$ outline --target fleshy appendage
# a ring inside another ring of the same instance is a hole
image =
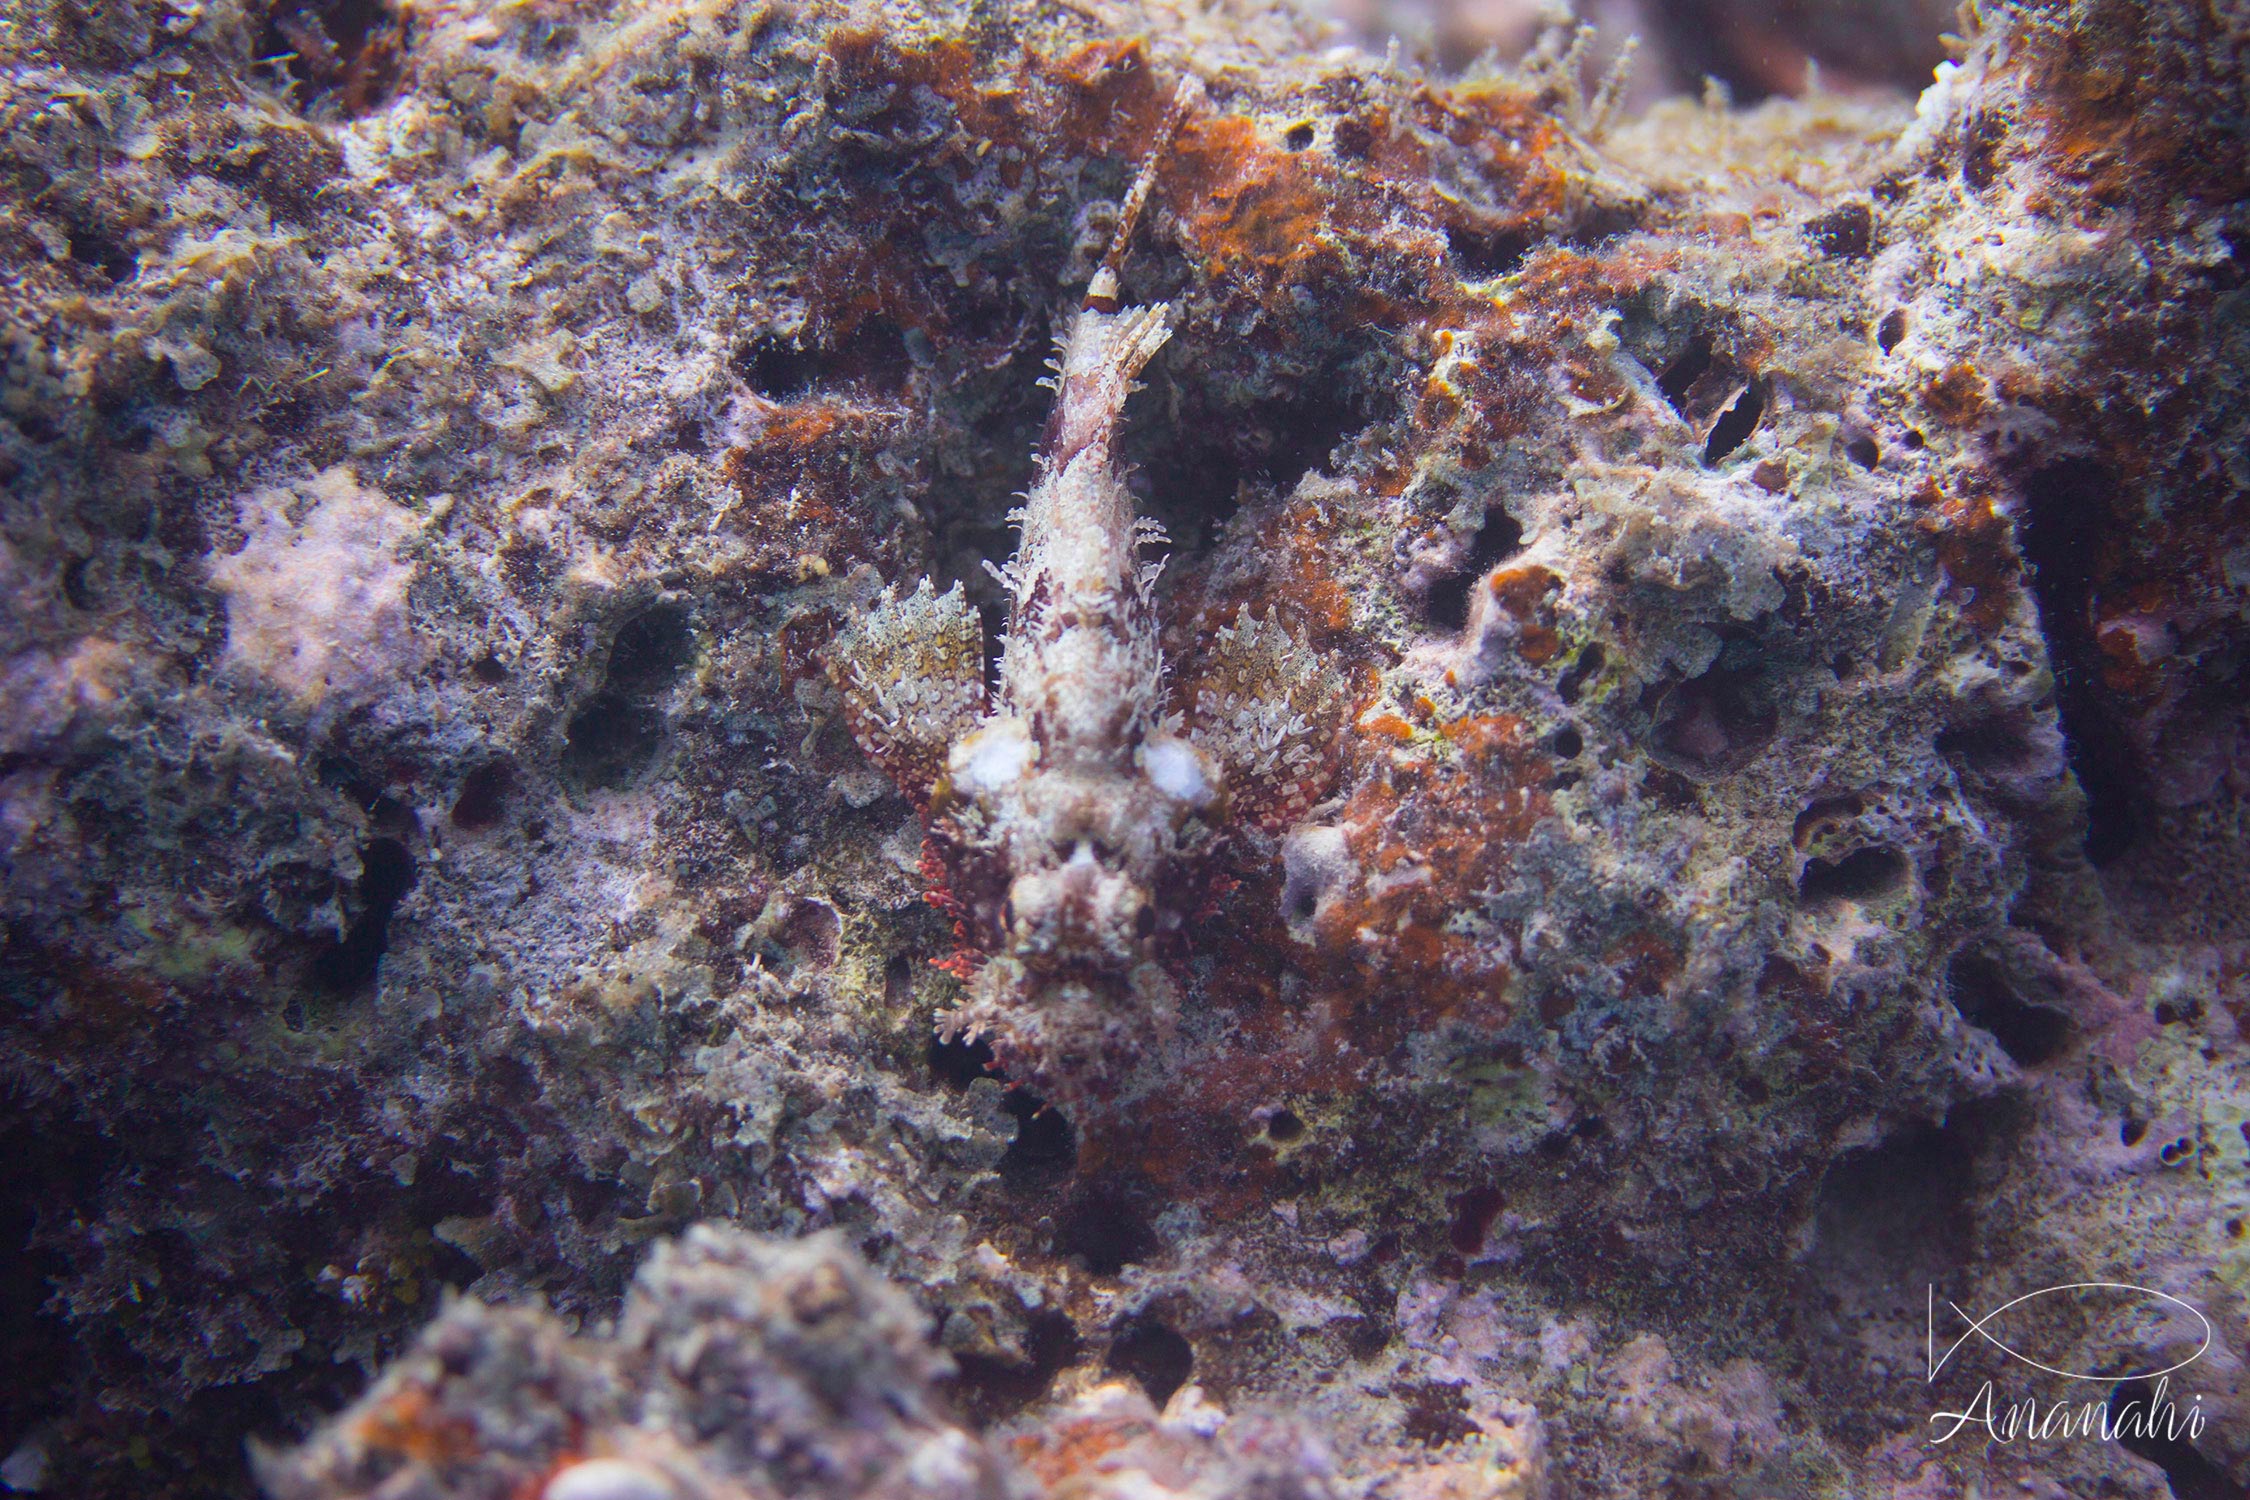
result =
[[[1124,972],[1040,973],[1010,956],[1000,954],[982,965],[969,981],[959,1007],[940,1020],[945,1034],[974,1036],[986,1041],[1004,1072],[1082,1122],[1099,1113],[1104,1104],[1140,1097],[1165,1085],[1176,1029],[1180,991],[1160,964],[1145,961]]]
[[[971,731],[985,712],[987,697],[980,621],[959,583],[941,596],[925,578],[914,592],[900,598],[889,588],[830,655],[830,672],[842,692],[848,725],[863,750],[920,806],[926,806],[953,743]]]
[[[1322,753],[1335,734],[1347,697],[1344,678],[1269,613],[1263,621],[1246,610],[1235,624],[1218,630],[1188,712],[1190,742],[1219,766],[1228,798],[1228,821],[1276,831],[1297,820],[1320,799],[1333,779],[1333,769]]]

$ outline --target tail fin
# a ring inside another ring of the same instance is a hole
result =
[[[1203,85],[1193,73],[1184,74],[1122,207],[1115,234],[1101,264],[1090,282],[1084,305],[1088,309],[1105,313],[1117,310],[1120,294],[1120,267],[1126,255],[1140,215],[1153,187],[1161,160],[1190,108],[1203,96]]]

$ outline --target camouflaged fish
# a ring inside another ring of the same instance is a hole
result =
[[[1010,519],[1022,528],[1016,558],[994,573],[1012,600],[995,686],[986,680],[979,618],[959,584],[941,596],[926,579],[909,595],[887,590],[830,658],[858,742],[928,814],[931,899],[954,917],[963,949],[947,963],[969,986],[947,1029],[987,1037],[1010,1073],[1067,1098],[1123,1092],[1124,1075],[1171,1031],[1179,993],[1165,962],[1186,950],[1186,927],[1227,883],[1212,867],[1231,827],[1279,828],[1303,813],[1326,781],[1317,752],[1342,706],[1342,680],[1278,623],[1245,615],[1210,641],[1193,703],[1169,704],[1153,588],[1162,564],[1141,562],[1143,545],[1164,540],[1160,525],[1138,515],[1113,453],[1122,410],[1137,376],[1170,337],[1169,305],[1122,306],[1119,269],[1163,152],[1198,90],[1184,84],[1124,205],[1112,244],[1060,349],[1055,402],[1035,483]]]

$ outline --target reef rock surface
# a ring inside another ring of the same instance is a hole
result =
[[[1925,93],[1663,103],[1625,120],[1559,31],[1521,66],[1451,75],[1364,53],[1285,13],[1143,4],[860,6],[709,0],[23,0],[0,11],[0,922],[5,1483],[74,1494],[250,1494],[244,1438],[311,1444],[261,1461],[276,1496],[1154,1493],[1484,1496],[2224,1494],[2250,1483],[2250,1110],[2241,1027],[2250,1014],[2249,16],[2184,0],[2024,0],[1973,7]],[[1164,161],[1125,284],[1174,323],[1123,423],[1139,504],[1172,538],[1157,597],[1173,680],[1192,698],[1222,632],[1254,613],[1347,684],[1326,798],[1283,834],[1243,838],[1172,962],[1177,1024],[1145,1039],[1169,1086],[1119,1114],[1043,1107],[1102,1079],[996,1076],[977,1037],[954,1034],[950,925],[924,901],[923,820],[852,740],[827,657],[884,584],[960,580],[989,624],[1050,398],[1038,382],[1176,81],[1203,84]],[[2127,1404],[2141,1373],[2193,1356],[2172,1387],[2203,1416],[2192,1438],[1931,1444],[1930,1413],[1975,1393]],[[2102,1380],[2055,1384],[1978,1340],[1926,1383],[1924,1314],[2089,1281],[2173,1297],[2041,1297],[2015,1313],[2016,1346]]]

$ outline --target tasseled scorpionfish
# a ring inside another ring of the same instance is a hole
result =
[[[1162,1066],[1152,1042],[1172,1036],[1180,992],[1165,963],[1185,951],[1189,925],[1228,883],[1212,864],[1236,827],[1276,829],[1302,814],[1326,782],[1318,751],[1342,707],[1343,683],[1274,619],[1244,615],[1209,641],[1193,702],[1169,702],[1154,588],[1162,564],[1141,562],[1143,545],[1164,540],[1160,524],[1139,516],[1114,457],[1121,412],[1137,376],[1170,337],[1170,305],[1121,306],[1120,268],[1163,152],[1198,90],[1184,83],[1122,209],[1114,238],[1063,341],[1053,383],[1056,398],[1034,484],[1009,519],[1021,526],[1016,558],[995,573],[1011,600],[996,686],[986,679],[979,618],[959,585],[940,595],[926,579],[909,595],[887,589],[830,658],[855,738],[927,813],[930,899],[954,917],[962,949],[947,963],[969,986],[947,1029],[987,1038],[1010,1073],[1070,1100],[1136,1094],[1153,1081],[1128,1075]]]

